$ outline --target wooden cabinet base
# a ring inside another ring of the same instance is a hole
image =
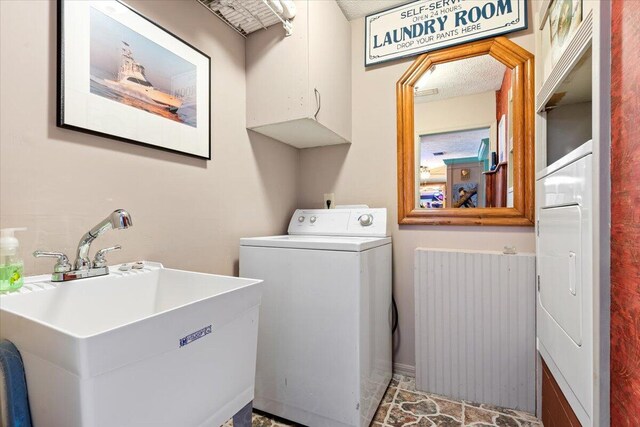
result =
[[[546,364],[542,361],[543,368],[542,387],[542,419],[544,427],[580,427],[581,425],[579,421]]]

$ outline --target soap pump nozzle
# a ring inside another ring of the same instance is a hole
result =
[[[8,228],[0,229],[0,256],[12,256],[16,255],[19,247],[19,243],[17,239],[14,234],[17,231],[25,231],[28,229],[20,226],[15,228]]]

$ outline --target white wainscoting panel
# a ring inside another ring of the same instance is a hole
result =
[[[535,254],[506,255],[498,252],[433,250],[418,248],[415,253],[416,386],[420,390],[460,399],[534,412],[536,403],[535,286]]]

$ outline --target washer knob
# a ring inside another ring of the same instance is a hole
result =
[[[298,222],[303,222],[305,219],[305,217],[303,216],[299,216],[298,218]]]
[[[358,219],[361,226],[368,226],[372,225],[373,221],[373,216],[369,214],[362,214]]]
[[[315,216],[311,216],[310,218],[310,222],[313,223],[315,223],[317,219],[317,217]]]

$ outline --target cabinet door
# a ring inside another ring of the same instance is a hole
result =
[[[309,105],[308,91],[309,87],[309,50],[307,1],[296,1],[297,14],[293,21],[294,27],[293,34],[287,38],[281,25],[274,25],[265,30],[260,30],[247,36],[245,59],[246,63],[247,107],[247,128],[253,128],[259,126],[284,122],[308,117]]]
[[[351,141],[351,26],[335,1],[308,1],[309,15],[309,117],[313,117],[318,110],[317,120],[323,125],[348,141]]]

